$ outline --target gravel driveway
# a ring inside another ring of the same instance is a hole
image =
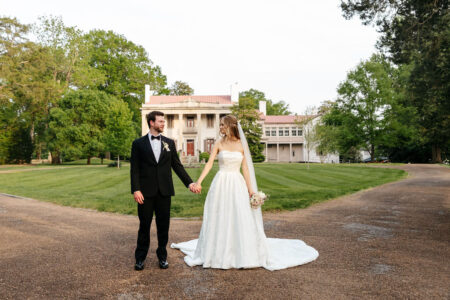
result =
[[[217,270],[198,267],[190,268],[184,264],[182,252],[168,248],[170,269],[159,270],[155,254],[155,227],[153,222],[151,250],[143,272],[133,271],[135,245],[138,226],[137,217],[60,206],[34,200],[0,195],[0,299],[96,299],[100,298],[123,299],[295,299],[344,299],[355,298],[376,299],[397,298],[420,299],[449,299],[450,293],[450,168],[434,165],[403,165],[394,167],[406,170],[411,175],[405,179],[318,204],[306,209],[289,212],[264,214],[266,236],[272,237],[301,239],[318,250],[320,255],[317,260],[309,264],[289,269],[271,272],[264,269],[242,270]],[[172,219],[169,243],[197,238],[202,221]]]

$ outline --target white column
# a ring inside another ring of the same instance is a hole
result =
[[[145,87],[145,94],[144,103],[150,103],[150,97],[151,93],[150,89],[150,85],[146,84]]]
[[[265,146],[265,162],[269,161],[268,160],[268,144],[266,141]]]
[[[141,132],[142,136],[146,135],[147,134],[149,130],[146,118],[146,115],[147,111],[143,109],[141,111]]]
[[[179,113],[178,116],[178,137],[177,141],[178,145],[177,146],[177,150],[181,150],[182,153],[181,152],[181,156],[183,152],[184,151],[183,146],[183,134],[182,134],[184,126],[183,121],[183,114]]]
[[[277,162],[279,162],[279,144],[277,141]]]
[[[198,147],[195,154],[196,155],[198,154],[198,150],[200,150],[202,153],[202,139],[201,135],[202,125],[201,114],[199,113],[197,113],[197,131]]]
[[[216,113],[215,116],[215,121],[214,126],[216,133],[216,142],[219,139],[220,135],[220,114]]]
[[[292,157],[293,159],[292,154],[292,143],[290,143],[289,146],[289,152],[290,150],[289,155],[289,162],[292,162]]]

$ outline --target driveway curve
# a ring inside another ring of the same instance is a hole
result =
[[[133,271],[133,256],[138,226],[137,217],[60,206],[31,199],[0,195],[0,294],[2,299],[99,299],[279,299],[337,299],[360,298],[373,299],[400,298],[417,299],[450,299],[450,168],[434,165],[403,165],[394,167],[406,170],[410,175],[405,179],[318,204],[305,209],[288,212],[263,214],[267,237],[292,238],[301,239],[318,250],[321,256],[315,261],[303,266],[272,272],[263,269],[243,270],[219,270],[187,267],[183,261],[183,253],[168,248],[170,269],[159,270],[155,254],[156,226],[152,226],[151,247],[144,272]],[[183,241],[197,237],[201,224],[201,220],[188,220],[172,219],[169,243]]]

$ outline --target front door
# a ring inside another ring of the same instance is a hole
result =
[[[187,153],[188,157],[189,155],[194,156],[194,140],[187,140]]]

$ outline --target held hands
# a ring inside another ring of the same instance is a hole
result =
[[[144,197],[141,191],[135,191],[133,195],[136,202],[142,205],[144,202]],[[202,189],[201,185],[196,183],[191,183],[189,186],[190,191],[197,194],[201,193],[201,189]]]
[[[194,182],[189,185],[189,187],[190,191],[197,194],[201,193],[201,189],[202,189],[201,185],[195,182]]]
[[[133,195],[134,195],[134,198],[137,203],[142,204],[144,203],[144,197],[142,193],[140,192],[142,191],[135,191]]]

